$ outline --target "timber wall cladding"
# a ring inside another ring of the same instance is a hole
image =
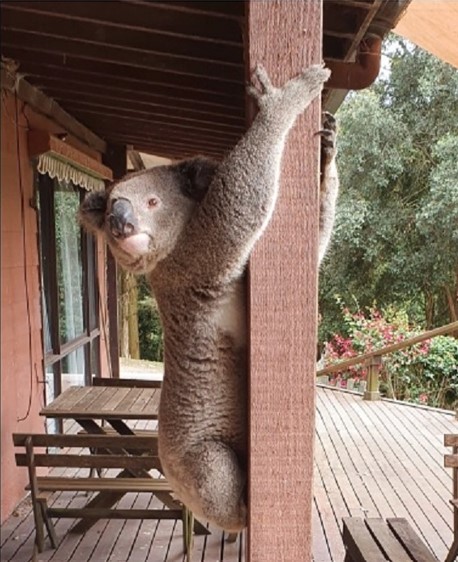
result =
[[[5,519],[23,496],[27,477],[26,470],[17,470],[15,463],[11,436],[13,432],[43,431],[43,423],[38,414],[41,407],[43,388],[37,382],[37,377],[41,377],[42,365],[41,323],[36,212],[28,203],[33,196],[33,172],[28,158],[27,143],[27,123],[22,113],[22,103],[18,101],[19,126],[16,128],[16,109],[14,96],[8,95],[2,99],[1,126],[1,365],[1,521]],[[21,206],[21,197],[24,201],[23,212]]]
[[[252,562],[309,561],[311,557],[311,516],[314,430],[315,354],[317,302],[318,162],[318,138],[313,135],[320,127],[320,106],[318,98],[299,120],[290,134],[283,160],[280,197],[271,224],[256,247],[250,263],[251,339],[250,486],[248,560]],[[251,70],[259,61],[265,66],[274,84],[281,84],[310,65],[321,62],[321,0],[310,2],[273,0],[268,2],[250,1],[247,25],[249,61]]]
[[[16,468],[11,436],[13,432],[43,432],[44,420],[38,415],[43,403],[44,387],[36,381],[43,380],[42,330],[37,211],[29,204],[34,197],[33,170],[28,148],[28,130],[46,131],[53,134],[61,132],[61,128],[53,122],[17,101],[18,127],[16,127],[16,105],[14,94],[5,94],[2,100],[1,127],[1,322],[1,473],[1,521],[6,518],[25,494],[24,489],[27,479],[26,470]],[[101,345],[100,356],[102,373],[109,372],[106,345],[107,324],[105,270],[106,250],[103,243],[97,245],[98,267],[98,280],[101,310]],[[100,162],[100,155],[72,138],[67,141],[75,148]],[[29,395],[31,400],[29,409]]]

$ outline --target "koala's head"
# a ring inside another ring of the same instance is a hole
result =
[[[80,206],[79,219],[83,227],[94,233],[103,233],[115,257],[122,267],[135,273],[146,273],[154,269],[157,263],[167,257],[173,250],[184,228],[196,207],[205,196],[217,167],[216,162],[202,157],[198,157],[193,159],[166,166],[157,167],[129,175],[114,184],[109,190],[102,192],[94,192],[88,195]]]

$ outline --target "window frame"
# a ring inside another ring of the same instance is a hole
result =
[[[36,177],[39,206],[39,239],[41,278],[41,288],[43,328],[43,350],[44,374],[52,369],[54,398],[62,392],[63,360],[73,352],[83,347],[84,355],[84,385],[91,385],[92,374],[101,375],[101,340],[97,256],[97,242],[94,236],[81,229],[81,246],[83,334],[62,344],[60,334],[59,297],[55,202],[54,196],[57,179],[53,179],[47,174],[36,173]],[[44,314],[47,310],[51,350],[46,348]],[[84,197],[84,189],[72,183],[81,202]]]

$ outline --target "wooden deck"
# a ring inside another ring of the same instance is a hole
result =
[[[377,517],[406,517],[440,561],[444,560],[452,539],[452,510],[449,503],[452,493],[452,472],[443,467],[443,455],[447,452],[443,445],[443,434],[458,432],[458,424],[453,413],[421,408],[389,401],[366,402],[358,395],[331,389],[319,388],[317,393],[316,448],[314,510],[314,562],[341,562],[345,556],[340,533],[342,516]]]
[[[314,562],[342,562],[344,553],[340,532],[342,517],[350,515],[384,517],[406,517],[417,530],[439,559],[443,560],[452,539],[452,512],[448,501],[451,495],[451,473],[443,467],[443,434],[458,432],[458,423],[452,414],[387,401],[377,402],[364,402],[359,395],[319,387],[317,395],[317,429],[315,477],[315,496],[313,506],[314,538]],[[36,561],[108,562],[183,562],[181,521],[126,521],[120,520],[100,521],[84,535],[67,533],[74,520],[57,520],[56,531],[61,542],[57,550],[46,550]],[[30,504],[26,499],[1,528],[1,562],[27,562],[31,560],[34,532]],[[234,544],[225,543],[224,534],[215,530],[207,537],[196,537],[192,562],[242,562],[244,558],[245,535]],[[124,507],[161,507],[154,499],[150,501],[146,495],[128,494],[121,500]],[[85,503],[88,499],[81,494],[61,493],[55,499],[56,504]],[[136,427],[149,427],[155,422],[143,422]]]

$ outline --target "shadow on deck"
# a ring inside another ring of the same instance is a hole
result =
[[[443,467],[443,434],[457,432],[458,424],[453,414],[386,401],[365,403],[359,395],[326,388],[317,388],[317,415],[315,480],[313,510],[314,540],[313,553],[315,562],[341,562],[345,556],[341,535],[341,518],[345,516],[406,517],[440,560],[444,558],[452,540],[452,511],[449,501],[452,491],[451,473]],[[74,521],[62,519],[57,521],[56,529],[60,542],[57,550],[47,550],[38,557],[38,561],[107,562],[183,562],[181,521],[126,521],[120,520],[100,521],[84,535],[67,533]],[[1,561],[27,562],[32,559],[34,531],[30,502],[26,499],[3,525],[1,532]],[[215,530],[208,537],[195,537],[192,562],[242,562],[244,558],[245,535],[232,544],[226,542],[222,532]],[[124,507],[152,508],[159,507],[148,495],[128,494],[121,500]],[[55,503],[63,505],[71,501],[85,504],[87,497],[71,493],[56,495]]]

